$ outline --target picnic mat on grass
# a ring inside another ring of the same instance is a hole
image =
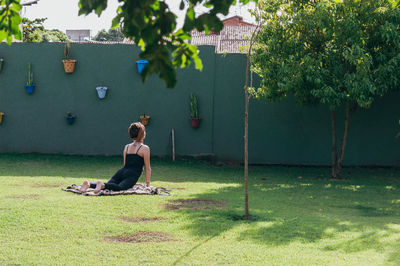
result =
[[[71,192],[84,195],[87,196],[103,196],[126,195],[134,194],[149,195],[171,195],[171,193],[167,192],[171,190],[161,187],[154,187],[152,186],[148,187],[144,184],[137,184],[135,185],[131,188],[127,190],[120,191],[102,190],[97,194],[93,193],[94,189],[90,188],[89,188],[83,193],[79,191],[80,186],[74,184],[66,188],[62,188],[63,191]]]

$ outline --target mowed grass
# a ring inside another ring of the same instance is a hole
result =
[[[104,197],[89,197],[61,191],[61,187],[79,183],[88,178],[107,180],[122,165],[122,159],[117,157],[96,157],[0,154],[0,265],[16,264],[65,265],[78,264],[101,265],[208,265],[219,264],[256,265],[400,265],[400,169],[386,169],[344,168],[344,181],[329,181],[330,168],[311,168],[254,166],[250,168],[249,186],[251,221],[241,220],[244,213],[243,169],[239,165],[215,166],[202,162],[188,160],[175,162],[159,159],[152,159],[152,185],[172,189],[174,195],[168,196],[137,195]],[[143,175],[138,182],[144,182]],[[198,205],[200,200],[208,200]]]

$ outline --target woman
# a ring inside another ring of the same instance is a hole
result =
[[[110,180],[105,183],[99,180],[95,183],[89,183],[86,179],[83,183],[79,190],[82,193],[86,191],[89,187],[95,189],[93,193],[98,194],[102,189],[106,189],[116,191],[126,190],[133,187],[137,182],[142,172],[144,166],[145,166],[146,182],[146,186],[150,186],[151,167],[150,166],[150,150],[148,146],[143,144],[143,141],[146,136],[145,127],[139,122],[131,124],[128,130],[129,135],[133,142],[125,146],[123,155],[124,159],[124,167],[118,171]]]

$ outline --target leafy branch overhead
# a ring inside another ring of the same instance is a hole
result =
[[[142,77],[144,81],[152,74],[158,74],[161,79],[165,82],[167,87],[171,88],[175,86],[176,82],[176,75],[175,68],[181,68],[188,67],[193,61],[197,70],[202,70],[202,63],[199,57],[199,52],[196,46],[188,43],[191,39],[190,33],[194,29],[208,33],[222,31],[223,24],[217,16],[218,14],[227,15],[230,6],[236,3],[236,0],[181,0],[180,5],[181,10],[186,10],[184,24],[181,29],[177,29],[176,21],[177,17],[169,8],[165,2],[157,0],[118,0],[121,4],[117,10],[117,15],[113,20],[113,27],[121,27],[122,32],[127,38],[132,38],[134,42],[142,48],[140,57],[149,61],[149,63],[142,73]],[[80,9],[79,14],[89,14],[93,12],[100,16],[101,12],[107,8],[107,0],[79,0],[79,7]],[[194,8],[199,6],[202,6],[210,10],[206,13],[197,15]],[[237,0],[246,5],[250,0]],[[257,0],[250,1],[257,2]]]
[[[142,73],[142,77],[144,81],[152,74],[158,74],[169,89],[176,85],[176,75],[175,68],[181,68],[188,67],[193,60],[196,69],[202,70],[202,63],[199,57],[199,52],[196,46],[189,44],[191,37],[190,33],[194,29],[208,33],[222,31],[223,24],[217,16],[218,14],[227,15],[230,7],[238,1],[246,5],[250,1],[255,2],[259,0],[180,0],[180,9],[185,11],[184,26],[179,30],[176,23],[177,15],[170,10],[168,5],[163,0],[118,0],[120,4],[117,10],[117,15],[112,22],[113,28],[121,27],[122,33],[142,48],[140,57],[150,62]],[[0,0],[0,42],[6,40],[10,45],[13,38],[21,40],[21,32],[19,26],[22,20],[19,13],[21,9],[20,0]],[[95,13],[99,16],[107,7],[108,0],[79,0],[79,15]],[[198,7],[205,7],[209,12],[199,15],[194,9]]]
[[[13,39],[13,35],[16,40],[21,40],[22,35],[19,26],[21,22],[21,18],[19,14],[21,10],[22,6],[19,4],[19,0],[0,0],[0,43],[5,39],[10,46]]]

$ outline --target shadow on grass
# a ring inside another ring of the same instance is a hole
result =
[[[326,181],[292,181],[288,185],[284,179],[283,182],[271,182],[267,183],[251,182],[250,187],[250,211],[254,218],[250,221],[244,221],[236,218],[243,216],[244,193],[242,186],[226,187],[205,193],[194,195],[198,199],[223,200],[229,202],[228,206],[222,210],[197,211],[189,210],[176,210],[177,215],[182,215],[191,222],[181,228],[190,232],[196,236],[207,238],[225,234],[232,229],[236,231],[238,241],[252,241],[262,245],[273,246],[287,245],[294,242],[305,243],[314,243],[325,240],[319,247],[323,251],[332,251],[339,250],[346,253],[351,253],[374,249],[377,253],[385,252],[389,254],[387,262],[399,262],[400,254],[395,251],[400,245],[400,217],[398,187],[392,188],[390,193],[387,192],[387,183],[369,185],[365,182],[360,190],[354,191],[346,189],[340,184],[336,185]],[[386,194],[382,196],[382,191],[386,191]],[[391,228],[391,224],[395,224],[395,228]]]
[[[344,172],[347,182],[328,181],[330,168],[296,167],[250,167],[250,210],[254,220],[244,221],[240,219],[243,215],[244,196],[242,167],[236,166],[228,166],[220,167],[188,160],[173,163],[167,160],[155,159],[152,162],[152,181],[172,182],[211,183],[225,184],[224,187],[191,196],[196,199],[208,199],[229,202],[223,209],[197,210],[167,210],[190,221],[181,228],[194,235],[205,239],[202,244],[233,229],[237,230],[237,239],[256,242],[263,245],[276,246],[287,245],[294,242],[313,243],[323,240],[333,240],[320,248],[324,251],[340,250],[349,253],[372,249],[379,252],[386,250],[388,262],[399,262],[400,236],[400,199],[399,195],[400,185],[400,169],[376,169],[346,168]],[[93,176],[106,179],[122,166],[122,159],[118,157],[95,157],[48,155],[0,155],[0,176],[58,176],[84,178]],[[198,247],[196,245],[186,256]]]

